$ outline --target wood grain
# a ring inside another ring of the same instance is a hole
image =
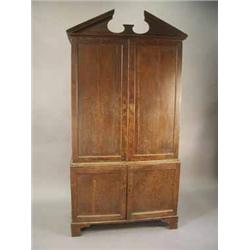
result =
[[[130,70],[129,93],[129,141],[129,160],[146,160],[159,159],[178,158],[179,112],[179,102],[178,95],[180,94],[179,85],[180,64],[181,60],[180,49],[179,43],[165,40],[153,39],[148,40],[144,39],[132,39],[130,43],[130,62],[132,69]]]
[[[77,79],[75,84],[77,88],[73,88],[74,93],[71,96],[77,100],[77,104],[73,104],[73,120],[75,125],[73,129],[73,140],[74,144],[73,151],[73,158],[75,162],[88,161],[105,160],[109,161],[114,160],[121,160],[126,158],[126,153],[127,127],[126,123],[127,117],[126,107],[127,103],[127,82],[126,78],[127,66],[127,42],[119,39],[115,40],[105,39],[85,39],[84,41],[78,38],[77,51]]]
[[[121,73],[122,59],[121,54],[122,46],[118,44],[100,44],[93,42],[89,44],[79,44],[79,90],[78,88],[79,94],[78,108],[79,112],[78,116],[79,132],[79,157],[94,156],[111,156],[113,155],[117,157],[121,156],[121,107],[121,98],[122,80]]]
[[[176,215],[177,211],[178,196],[179,180],[179,176],[180,164],[176,163],[168,164],[147,165],[143,166],[129,166],[128,171],[128,218],[132,219],[141,218],[146,218],[161,217],[173,215]]]
[[[116,219],[125,219],[126,214],[126,191],[127,171],[126,167],[120,166],[121,167],[109,166],[104,168],[98,167],[93,167],[88,167],[71,169],[71,177],[72,199],[72,216],[74,221],[82,221],[86,222],[91,221],[96,221]]]

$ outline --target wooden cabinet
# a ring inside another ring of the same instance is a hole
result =
[[[72,236],[80,235],[80,229],[94,224],[107,223],[116,223],[160,219],[168,223],[171,228],[177,228],[177,210],[180,164],[178,157],[179,131],[180,90],[180,78],[182,54],[182,42],[188,35],[145,11],[145,20],[149,25],[149,30],[143,34],[137,34],[133,32],[132,25],[124,25],[124,31],[120,33],[114,33],[108,30],[107,24],[113,18],[113,10],[66,30],[72,47],[72,50],[72,152],[71,175],[72,211]]]

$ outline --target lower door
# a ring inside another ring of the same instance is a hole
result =
[[[177,211],[179,181],[180,163],[163,163],[165,164],[149,165],[137,165],[128,167],[128,209],[127,213],[128,219],[136,219],[159,218],[174,215],[176,215]]]
[[[122,166],[101,166],[103,167],[95,166],[71,167],[71,181],[72,203],[72,216],[73,222],[107,221],[114,220],[125,219],[126,215],[126,195],[127,173],[126,167]]]

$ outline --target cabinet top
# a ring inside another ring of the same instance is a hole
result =
[[[113,18],[114,9],[96,17],[70,28],[66,31],[69,37],[76,36],[113,36],[122,37],[126,36],[137,37],[161,37],[173,40],[183,40],[187,38],[187,34],[183,32],[148,12],[144,10],[144,20],[149,24],[149,29],[146,33],[140,34],[133,32],[133,25],[129,24],[124,24],[124,31],[118,33],[114,33],[109,30],[107,26],[108,22]]]

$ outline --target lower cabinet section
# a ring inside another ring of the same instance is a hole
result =
[[[71,178],[72,200],[72,219],[77,222],[100,221],[125,219],[126,215],[126,196],[127,170],[125,166],[115,166],[95,167],[75,167],[71,168]]]
[[[177,228],[177,209],[179,184],[180,162],[163,163],[137,162],[128,162],[115,165],[114,163],[98,164],[75,164],[71,168],[72,212],[72,225],[77,232],[80,227],[86,227],[92,224],[107,223],[114,223],[135,221],[139,220],[162,219],[172,224],[171,228]]]

